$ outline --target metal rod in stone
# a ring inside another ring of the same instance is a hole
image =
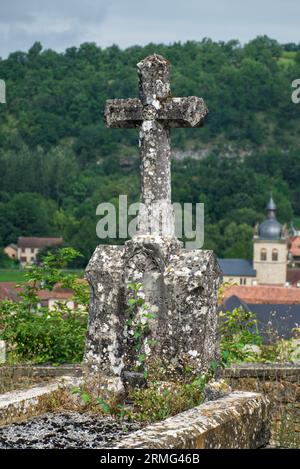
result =
[[[170,64],[164,57],[154,54],[146,58],[137,64],[139,79],[139,98],[125,99],[113,99],[107,101],[104,114],[107,127],[114,128],[140,128],[139,142],[141,158],[141,196],[140,200],[143,204],[144,212],[139,214],[139,230],[141,234],[165,236],[174,236],[174,225],[173,212],[171,206],[171,171],[170,160],[171,156],[170,129],[178,127],[198,127],[202,126],[208,111],[203,99],[194,96],[176,98],[171,96],[170,85]],[[163,223],[153,224],[157,207],[164,218]]]

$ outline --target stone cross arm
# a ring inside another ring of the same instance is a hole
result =
[[[203,125],[206,116],[208,112],[207,108],[202,98],[191,96],[192,97],[169,98],[158,100],[155,104],[143,106],[141,99],[117,99],[107,100],[104,114],[107,127],[114,128],[135,128],[140,127],[145,120],[154,119],[163,123],[165,122],[167,126],[172,128],[181,127],[199,127]]]
[[[150,235],[174,237],[174,219],[171,201],[171,173],[170,162],[171,158],[170,135],[170,129],[176,127],[201,127],[208,112],[203,99],[194,96],[186,97],[173,97],[170,90],[170,64],[164,57],[154,54],[146,58],[137,64],[139,76],[139,99],[115,99],[107,101],[104,114],[107,127],[114,128],[139,128],[139,144],[141,156],[141,201],[143,206],[139,213],[139,233],[146,236]],[[153,220],[158,223],[153,228]]]

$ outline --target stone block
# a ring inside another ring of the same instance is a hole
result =
[[[142,241],[138,239],[129,241],[123,246],[98,246],[87,267],[86,274],[91,290],[90,313],[85,358],[85,362],[89,371],[100,372],[107,376],[121,376],[123,371],[133,371],[136,364],[136,357],[126,323],[128,318],[127,311],[127,303],[131,293],[126,286],[133,281],[143,284],[141,294],[150,311],[155,312],[155,318],[151,320],[151,332],[143,351],[149,360],[157,358],[166,363],[179,364],[186,360],[197,371],[208,369],[212,361],[218,359],[217,316],[217,291],[220,279],[220,271],[215,257],[212,251],[187,251],[181,248],[180,243],[173,238],[168,241],[143,237]]]
[[[267,398],[260,394],[245,392],[235,392],[223,398],[203,404],[160,422],[153,424],[122,439],[114,448],[119,449],[255,449],[265,446],[268,442],[270,434],[269,423],[269,402]]]

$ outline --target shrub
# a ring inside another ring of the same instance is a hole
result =
[[[221,312],[219,325],[221,356],[223,365],[238,362],[260,362],[264,363],[273,362],[285,362],[299,359],[300,355],[299,344],[292,339],[286,340],[279,338],[277,333],[272,329],[268,329],[268,334],[271,341],[268,345],[263,344],[263,339],[258,329],[256,316],[253,312],[246,311],[241,307],[236,308],[232,311]],[[299,339],[299,327],[292,330],[294,338]]]
[[[208,376],[204,374],[195,378],[190,382],[176,381],[178,382],[156,381],[149,382],[147,387],[141,389],[137,388],[131,392],[129,396],[133,403],[133,410],[131,414],[131,418],[147,422],[151,422],[163,420],[169,417],[199,405],[203,402],[204,398],[203,393],[205,385],[208,381]]]
[[[231,311],[221,312],[219,330],[221,338],[220,344],[221,348],[221,355],[224,362],[248,361],[253,359],[255,355],[249,346],[262,344],[262,338],[258,330],[256,318],[255,314],[244,310],[241,306]]]
[[[0,338],[6,341],[8,345],[8,362],[52,363],[57,364],[68,362],[81,362],[83,355],[87,321],[87,315],[88,293],[86,284],[78,283],[75,275],[67,274],[62,270],[69,262],[80,254],[71,248],[63,248],[55,254],[51,253],[44,257],[42,264],[33,267],[25,273],[27,282],[20,292],[20,301],[14,302],[6,300],[0,302]],[[65,303],[58,303],[51,312],[48,307],[39,307],[38,290],[52,290],[58,282],[62,288],[71,288],[74,293],[73,299],[78,306],[75,310],[71,310]]]

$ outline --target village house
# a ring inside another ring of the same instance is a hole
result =
[[[223,275],[223,281],[227,283],[232,283],[242,285],[254,285],[257,283],[256,276],[256,271],[253,267],[252,261],[243,259],[218,259],[219,264]]]
[[[253,238],[253,257],[251,260],[239,259],[218,259],[219,264],[223,274],[223,281],[238,285],[248,286],[263,285],[287,287],[295,286],[300,288],[300,269],[296,268],[300,260],[300,236],[289,236],[286,227],[280,224],[276,218],[276,204],[271,196],[266,208],[267,216],[265,220],[256,226]]]
[[[36,293],[39,299],[38,307],[47,307],[49,311],[53,311],[59,304],[63,304],[72,310],[76,309],[78,306],[74,301],[73,297],[74,293],[71,289],[63,288],[58,284],[56,284],[53,290],[40,290]],[[20,298],[19,295],[22,290],[22,286],[17,286],[16,282],[0,282],[0,300],[10,300],[14,302],[18,302]]]
[[[267,206],[267,217],[261,224],[257,225],[253,239],[253,260],[235,259],[218,259],[223,275],[223,280],[231,285],[225,291],[220,309],[224,311],[232,311],[240,306],[244,310],[255,314],[257,319],[259,328],[266,343],[271,340],[270,331],[278,337],[284,339],[291,339],[294,329],[298,327],[300,315],[300,269],[296,267],[300,257],[300,236],[288,236],[287,229],[276,220],[276,206],[272,197]]]
[[[28,264],[32,264],[36,262],[39,251],[47,247],[60,246],[63,242],[63,238],[59,237],[19,237],[17,244],[17,258],[22,266],[24,266]]]
[[[16,244],[12,243],[10,244],[4,248],[4,253],[9,257],[14,260],[18,259],[17,258],[18,248]]]

